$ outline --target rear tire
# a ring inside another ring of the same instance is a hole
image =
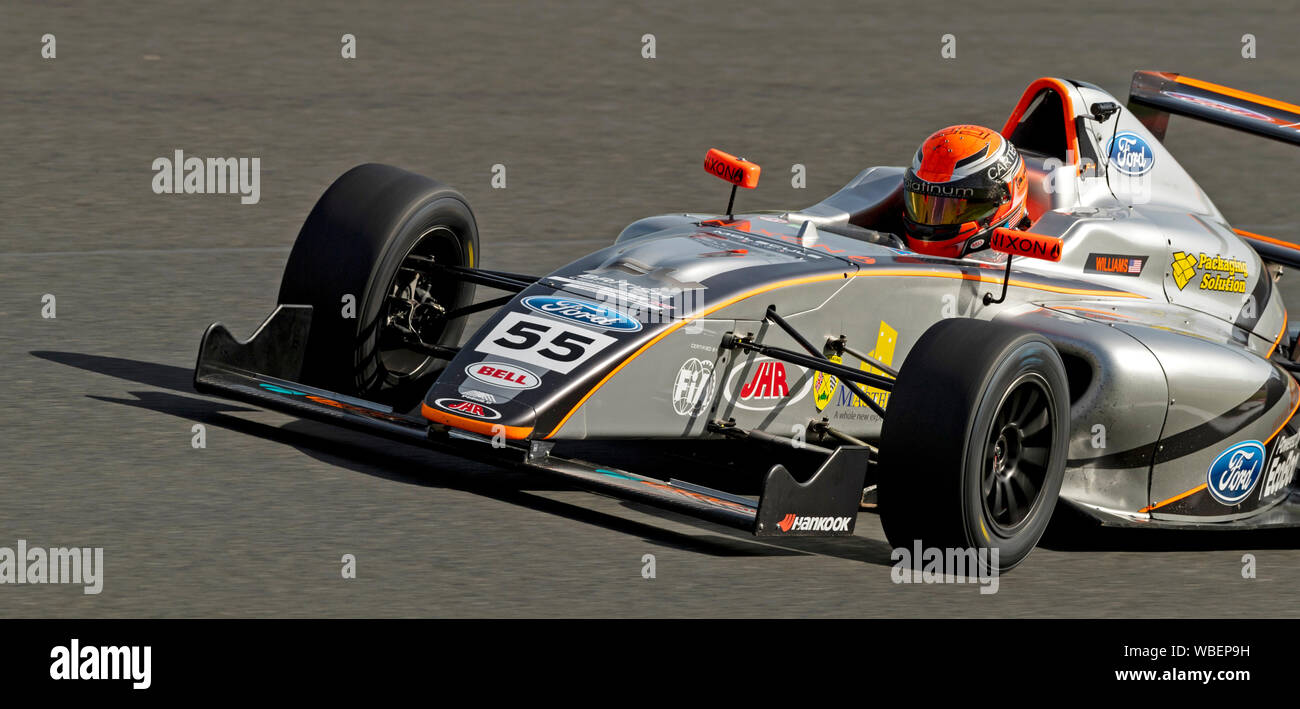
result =
[[[925,332],[904,361],[891,396],[881,435],[878,490],[881,521],[891,546],[911,549],[918,539],[922,548],[997,550],[999,571],[1009,571],[1028,555],[1045,532],[1059,495],[1067,456],[1069,423],[1068,387],[1064,366],[1053,345],[1041,336],[1004,323],[950,318],[937,323]]]
[[[475,266],[478,252],[478,234],[474,216],[463,195],[441,182],[388,165],[364,164],[346,172],[325,191],[308,216],[296,240],[282,278],[278,303],[314,306],[301,379],[303,383],[404,408],[418,401],[445,363],[410,347],[390,325],[390,308],[402,308],[389,296],[400,294],[422,305],[449,311],[473,302],[474,285],[450,279],[418,279],[402,267],[412,255],[433,258],[436,262],[464,266]],[[421,338],[428,344],[456,346],[464,328],[464,318],[436,322]],[[346,301],[349,295],[356,300],[350,313]]]

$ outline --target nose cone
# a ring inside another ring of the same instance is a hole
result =
[[[536,412],[532,407],[514,398],[514,390],[501,379],[502,385],[496,385],[468,376],[456,382],[444,377],[431,387],[421,407],[422,416],[430,422],[490,437],[502,436],[510,441],[530,438],[536,425]]]

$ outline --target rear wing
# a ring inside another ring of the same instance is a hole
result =
[[[1173,73],[1148,71],[1134,72],[1130,90],[1128,108],[1158,140],[1164,141],[1170,114],[1176,114],[1300,146],[1300,106]],[[1265,261],[1293,268],[1300,268],[1300,246],[1281,240],[1241,230],[1234,229]]]
[[[1137,71],[1132,78],[1128,108],[1158,140],[1164,140],[1170,114],[1181,115],[1300,146],[1300,106],[1173,73],[1148,71]]]

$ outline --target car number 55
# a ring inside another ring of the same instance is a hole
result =
[[[517,312],[507,314],[477,346],[476,351],[510,358],[562,373],[567,373],[614,342],[616,338],[589,329]]]

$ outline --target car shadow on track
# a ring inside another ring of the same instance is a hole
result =
[[[297,420],[278,426],[231,415],[262,411],[231,402],[210,399],[193,392],[191,369],[138,360],[70,352],[32,351],[33,357],[169,391],[127,391],[133,398],[86,395],[92,400],[145,409],[288,445],[322,462],[399,483],[461,491],[639,537],[648,543],[715,556],[742,557],[823,555],[887,566],[891,564],[888,544],[867,538],[783,540],[780,545],[756,540],[746,534],[636,503],[621,503],[626,509],[698,529],[702,534],[684,533],[582,507],[533,493],[568,489],[532,475],[502,469],[430,451],[414,445],[388,441],[313,421]],[[588,458],[623,462],[640,454],[638,445],[586,442],[574,446],[574,452]]]
[[[71,352],[39,350],[29,352],[34,357],[91,372],[147,385],[179,392],[192,392],[193,370],[174,366],[116,357]]]
[[[1216,551],[1228,550],[1295,549],[1300,548],[1300,529],[1240,530],[1193,530],[1139,529],[1104,527],[1098,525],[1067,505],[1061,503],[1054,514],[1052,523],[1039,545],[1044,548],[1060,551],[1114,552],[1119,551],[1145,552]]]

